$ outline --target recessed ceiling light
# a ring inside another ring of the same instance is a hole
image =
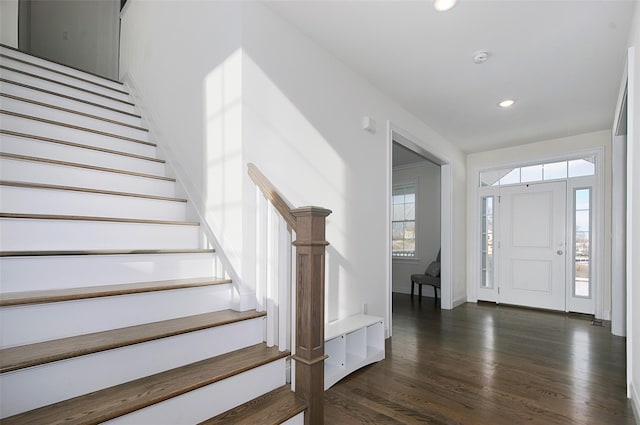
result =
[[[433,6],[436,11],[440,11],[440,12],[449,10],[455,6],[457,0],[434,0]]]
[[[511,99],[507,99],[502,101],[498,104],[499,107],[504,108],[508,108],[512,106],[515,102],[515,100]]]

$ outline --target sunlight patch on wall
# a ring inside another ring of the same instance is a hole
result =
[[[326,301],[325,320],[332,320],[355,313],[344,310],[342,300],[346,300],[353,289],[345,286],[344,282],[356,280],[353,269],[345,259],[351,254],[345,251],[349,245],[346,235],[348,211],[358,199],[349,199],[346,194],[349,187],[350,167],[334,147],[338,143],[348,146],[349,140],[328,140],[305,115],[302,109],[304,105],[289,97],[245,51],[242,61],[243,78],[242,119],[244,161],[255,163],[294,206],[314,205],[329,208],[334,212],[327,218],[326,237],[330,244],[326,259]],[[245,196],[252,190],[252,185],[247,186]]]
[[[204,192],[203,196],[207,220],[236,270],[240,270],[242,259],[242,182],[243,176],[242,139],[242,50],[238,49],[207,75],[204,81],[204,150],[203,165],[205,172]]]

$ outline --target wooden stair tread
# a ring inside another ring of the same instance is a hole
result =
[[[156,147],[156,144],[142,140],[120,135],[94,129],[52,120],[10,111],[2,109],[0,109],[0,113],[2,114],[44,123],[64,127],[75,130],[87,132],[107,137],[109,137],[140,144]]]
[[[0,218],[17,219],[53,220],[76,221],[90,221],[103,222],[124,223],[147,224],[171,225],[190,226],[199,226],[198,222],[185,221],[163,220],[142,219],[111,217],[87,216],[62,215],[48,214],[28,214],[3,212],[0,214]]]
[[[307,404],[303,401],[297,398],[287,385],[285,385],[270,392],[210,419],[202,422],[197,425],[278,425],[302,412],[307,408]]]
[[[158,250],[148,249],[141,249],[139,250],[59,250],[9,251],[0,251],[0,257],[30,257],[53,256],[75,256],[128,255],[145,255],[168,254],[190,254],[215,253],[215,249],[162,249]]]
[[[84,149],[97,151],[117,155],[130,157],[143,160],[161,163],[166,163],[166,161],[161,159],[116,150],[95,146],[82,144],[74,142],[34,135],[12,131],[10,130],[0,129],[0,135],[4,134],[10,136],[23,138],[64,145]]]
[[[21,97],[5,93],[0,93],[0,97],[3,97],[31,104],[48,108],[53,109],[64,112],[78,115],[97,120],[103,121],[111,124],[118,125],[146,132],[150,131],[143,127],[138,126],[102,117],[79,111],[45,103],[34,100]]]
[[[143,194],[137,193],[112,191],[79,187],[71,186],[54,185],[37,183],[31,183],[11,181],[4,181],[0,180],[0,186],[5,186],[35,189],[59,190],[64,191],[72,191],[97,194],[132,197],[165,201],[169,201],[187,203],[186,199]]]
[[[119,174],[123,174],[138,177],[147,178],[172,182],[176,181],[174,178],[134,172],[125,170],[94,166],[86,164],[63,161],[17,154],[0,152],[0,157],[5,158],[24,161],[38,162],[55,165],[80,168],[98,171],[109,172]]]
[[[110,96],[90,90],[86,89],[70,84],[65,83],[38,75],[3,65],[0,65],[0,69],[5,69],[9,71],[35,78],[62,86],[80,91],[111,100],[119,102],[125,104],[133,106],[135,105],[132,102],[126,101]]]
[[[0,307],[67,301],[94,298],[150,292],[218,285],[230,283],[231,279],[219,279],[211,277],[202,277],[204,278],[180,279],[121,284],[94,286],[89,287],[67,288],[6,293],[0,294]]]
[[[33,86],[23,83],[6,79],[4,78],[0,78],[0,82],[2,82],[19,86],[33,90],[64,98],[78,102],[84,103],[93,106],[112,111],[118,113],[138,118],[142,118],[140,115],[120,110],[104,105],[99,104],[82,99],[81,99],[61,93],[56,92]]]
[[[218,311],[122,328],[64,338],[19,346],[7,348],[0,350],[0,374],[20,369],[62,360],[131,345],[232,323],[264,316],[264,312],[251,311],[239,312],[231,310]]]
[[[61,402],[3,419],[2,425],[58,424],[71,425],[95,424],[109,420],[216,382],[282,358],[288,356],[289,352],[279,352],[277,347],[268,348],[265,344],[258,344],[243,349],[160,373]]]
[[[124,84],[120,81],[103,75],[98,74],[94,72],[81,69],[68,64],[61,63],[57,61],[40,56],[33,53],[28,53],[23,51],[18,48],[4,44],[5,43],[0,43],[0,47],[10,50],[21,53],[27,56],[43,60],[44,61],[59,65],[72,70],[78,71],[84,74],[90,75],[108,81],[116,83],[124,88]],[[12,56],[6,55],[10,57]]]
[[[71,74],[67,73],[51,68],[41,65],[8,55],[0,54],[0,57],[12,60],[51,72],[71,78],[90,84],[106,89],[111,90],[117,93],[128,95],[128,92],[124,90],[124,87],[121,82],[110,80],[119,84],[123,89],[117,89],[113,87],[106,85]],[[85,73],[88,72],[62,64],[57,64]],[[48,59],[43,59],[50,62],[57,63]],[[105,77],[99,76],[98,77],[106,79]],[[91,75],[98,76],[93,74]]]

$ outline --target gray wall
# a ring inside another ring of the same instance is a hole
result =
[[[30,46],[23,46],[26,50],[35,55],[114,79],[118,78],[119,20],[119,0],[113,0],[31,0],[25,3],[30,10],[30,18],[28,33]]]
[[[441,224],[441,204],[440,195],[441,189],[440,166],[428,161],[424,161],[416,164],[394,167],[393,172],[393,185],[417,181],[418,187],[416,212],[417,216],[417,231],[416,246],[418,259],[414,260],[403,259],[392,261],[392,276],[393,292],[410,293],[411,289],[410,275],[416,273],[424,273],[428,265],[435,259],[440,248]],[[429,286],[423,286],[423,296],[433,296],[433,288]]]
[[[0,43],[16,48],[18,47],[18,0],[0,0]]]

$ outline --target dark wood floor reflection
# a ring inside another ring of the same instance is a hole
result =
[[[609,328],[592,326],[590,321],[580,317],[501,306],[468,303],[451,311],[442,311],[434,306],[432,299],[425,299],[420,303],[406,295],[394,294],[393,337],[387,341],[387,359],[348,376],[325,393],[325,423],[333,425],[366,424],[560,424],[635,425],[631,408],[625,397],[625,339],[612,336]]]

